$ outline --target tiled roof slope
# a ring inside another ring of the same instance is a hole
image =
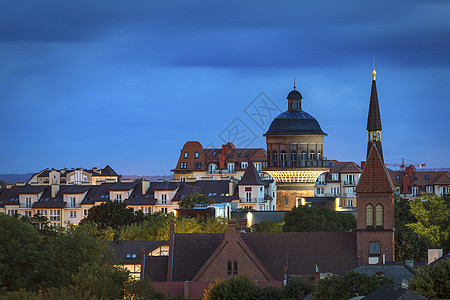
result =
[[[436,180],[434,184],[443,185],[449,185],[450,183],[450,178],[448,174],[445,173],[443,174]]]
[[[365,165],[358,184],[356,188],[356,193],[391,193],[395,191],[394,187],[391,180],[386,168],[375,145],[373,145],[370,151]]]
[[[115,242],[109,242],[108,245],[110,248],[114,249],[115,255],[119,262],[125,264],[139,264],[141,261],[141,248],[144,247],[146,251],[150,251],[168,242],[166,241],[120,241],[119,243],[114,241]],[[127,258],[127,254],[134,254],[137,256],[134,258]]]
[[[168,260],[169,256],[146,256],[145,261],[145,271],[144,269],[146,279],[150,279],[153,282],[163,282],[167,280]]]
[[[415,271],[408,267],[404,265],[389,265],[386,264],[382,265],[360,265],[352,271],[359,273],[366,274],[370,276],[374,276],[378,273],[382,273],[384,277],[393,279],[397,284],[401,284],[403,280],[407,280],[408,282],[415,276]]]
[[[239,182],[239,185],[265,185],[265,183],[261,178],[258,173],[252,161],[250,161],[247,169]]]
[[[361,300],[381,300],[379,299],[388,300],[425,300],[428,299],[412,291],[393,284],[387,284],[363,298]]]
[[[357,264],[356,245],[356,233],[350,232],[294,232],[290,233],[252,233],[242,234],[241,237],[262,263],[275,280],[283,280],[285,266],[289,265],[289,275],[313,276],[316,264],[321,272],[328,272],[341,275],[348,271],[353,269]]]
[[[205,233],[193,233],[191,234],[174,234],[173,261],[173,270],[172,281],[191,281],[197,273],[224,239],[224,234],[220,233],[213,233],[209,234]]]

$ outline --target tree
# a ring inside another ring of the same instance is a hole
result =
[[[306,206],[293,207],[292,211],[286,212],[284,216],[283,232],[301,232],[324,231],[338,232],[339,231],[351,231],[356,229],[356,218],[352,215],[348,213],[342,213],[334,211],[324,206],[318,208]]]
[[[440,197],[427,193],[422,194],[420,199],[417,199],[410,202],[411,209],[411,213],[418,221],[407,224],[406,226],[411,229],[416,233],[427,238],[433,242],[438,243],[448,251],[450,234],[450,197]]]
[[[432,266],[419,268],[418,274],[413,277],[409,284],[409,289],[413,290],[425,297],[430,298],[450,298],[450,259],[446,259]]]
[[[378,289],[388,283],[394,283],[392,280],[384,277],[371,276],[351,271],[342,276],[330,276],[319,281],[317,289],[318,293],[314,295],[314,298],[320,300],[338,300],[342,299],[345,300],[353,297],[367,295]]]
[[[283,295],[284,295],[283,299],[300,299],[304,296],[310,292],[314,290],[312,283],[298,277],[294,277],[289,279],[286,286],[284,286],[283,291]]]
[[[163,300],[165,299],[164,295],[158,292],[157,292],[155,288],[151,286],[151,281],[147,279],[143,279],[145,280],[131,281],[129,282],[126,287],[126,292],[127,296],[131,299],[154,300],[159,300],[157,299]]]
[[[227,280],[216,280],[215,284],[210,287],[205,293],[202,300],[220,300],[224,299],[231,300],[248,300],[259,299],[259,295],[261,294],[261,289],[256,285],[253,282],[247,275],[241,275],[237,276],[234,276]]]
[[[80,223],[81,224],[88,222],[92,222],[97,225],[100,229],[104,229],[108,227],[112,227],[114,229],[120,228],[120,227],[134,223],[136,219],[134,212],[132,208],[127,208],[126,202],[113,201],[109,201],[93,207],[89,209],[88,217],[84,218]]]
[[[29,223],[23,222],[11,216],[0,214],[0,292],[13,291],[17,291],[21,289],[32,290],[36,290],[41,288],[44,280],[48,277],[46,274],[51,267],[51,253],[46,245],[41,240],[40,236],[33,227]]]
[[[283,226],[283,222],[279,223],[271,221],[262,221],[264,222],[254,224],[251,229],[252,232],[282,232]]]
[[[182,208],[193,208],[195,205],[200,204],[211,204],[215,203],[214,201],[207,196],[203,194],[193,193],[195,194],[190,194],[187,196],[181,199],[180,203],[179,201],[179,206]]]

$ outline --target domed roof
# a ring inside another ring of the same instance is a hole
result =
[[[322,130],[319,124],[315,118],[308,113],[304,111],[285,111],[276,117],[272,122],[268,130],[265,134],[265,136],[270,135],[327,135]]]
[[[295,86],[293,90],[288,94],[287,99],[290,100],[299,100],[303,99],[303,98],[300,92],[296,90],[295,91]]]

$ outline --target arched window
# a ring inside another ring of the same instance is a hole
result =
[[[272,160],[273,166],[277,166],[278,157],[277,156],[277,151],[272,151]]]
[[[281,167],[282,165],[283,167],[286,166],[287,156],[287,155],[286,151],[282,150],[280,154]]]
[[[383,226],[383,206],[379,204],[376,207],[376,226]]]
[[[319,152],[318,150],[317,155],[318,160],[322,160],[322,155],[320,151]]]
[[[314,150],[311,150],[310,153],[310,160],[315,160],[316,158],[316,154]]]
[[[228,270],[227,274],[230,275],[232,274],[232,264],[231,260],[228,260]]]
[[[236,275],[238,274],[238,265],[236,260],[234,260],[234,265],[233,274]]]
[[[210,163],[209,166],[209,171],[210,173],[214,173],[216,168],[216,165],[214,163]]]
[[[373,206],[370,204],[369,203],[366,207],[366,226],[373,226]]]
[[[294,164],[297,160],[297,152],[294,150],[293,149],[290,153],[290,157],[291,165],[295,165]]]
[[[300,158],[302,161],[307,160],[307,152],[306,150],[302,150],[301,153]]]

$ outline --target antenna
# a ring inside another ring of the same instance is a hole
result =
[[[296,89],[295,80],[295,75],[294,78],[294,91]]]

